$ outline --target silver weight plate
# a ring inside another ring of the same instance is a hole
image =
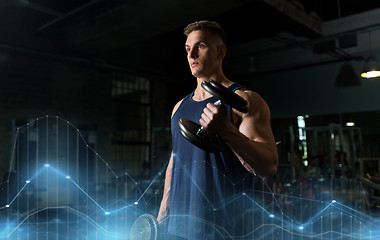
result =
[[[139,216],[132,225],[130,232],[130,240],[157,240],[157,232],[158,228],[156,218],[152,215],[148,214],[144,214],[140,216]]]

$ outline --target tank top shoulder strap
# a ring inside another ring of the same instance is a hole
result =
[[[245,88],[244,86],[238,83],[234,82],[233,84],[228,87],[228,89],[232,91],[232,92],[236,92],[234,91]]]
[[[192,99],[190,98],[194,95],[194,91],[191,92],[191,93],[187,95],[183,98],[182,102],[187,101]]]
[[[194,95],[194,91],[192,92],[183,98],[178,108],[179,110],[181,107],[181,106],[190,101],[192,96]]]

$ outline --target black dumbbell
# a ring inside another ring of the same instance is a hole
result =
[[[206,151],[211,152],[217,152],[221,151],[226,147],[222,140],[220,140],[218,136],[206,133],[200,125],[187,119],[181,118],[178,123],[181,134],[189,141],[196,146]],[[222,106],[226,104],[239,111],[243,113],[248,113],[247,105],[247,101],[228,89],[223,86],[217,82],[210,80],[207,82],[203,81],[201,85],[204,89],[219,100],[214,104],[217,106]]]

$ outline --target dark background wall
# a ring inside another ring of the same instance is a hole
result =
[[[271,107],[273,118],[281,118],[307,114],[312,115],[323,115],[337,113],[344,113],[368,111],[375,111],[379,110],[379,96],[378,91],[380,82],[375,79],[366,79],[359,76],[363,66],[363,62],[354,60],[334,63],[300,69],[291,70],[258,76],[250,80],[252,88],[260,92],[267,101]]]

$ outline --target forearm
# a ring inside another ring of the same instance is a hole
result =
[[[234,153],[242,164],[247,170],[251,172],[256,173],[262,177],[269,177],[275,174],[277,170],[278,162],[277,149],[274,141],[269,143],[261,141],[256,141],[249,138],[239,131],[236,127],[231,125],[231,126],[225,129],[225,131],[221,132],[220,136],[226,144]]]
[[[164,192],[160,207],[158,215],[157,220],[159,223],[163,221],[163,220],[167,215],[169,211],[170,201],[170,190],[164,189]]]
[[[173,157],[171,154],[170,160],[168,166],[166,170],[164,188],[163,195],[159,211],[157,219],[159,223],[160,222],[167,216],[169,210],[170,204],[170,197],[171,181],[172,171]]]

